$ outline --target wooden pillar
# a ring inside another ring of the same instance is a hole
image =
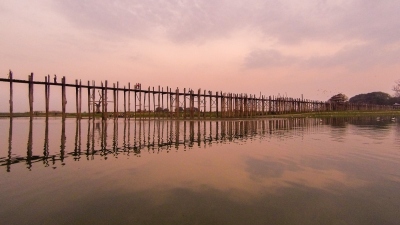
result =
[[[108,92],[107,94],[108,90],[107,92],[108,86],[108,82],[109,81],[105,80],[105,85],[104,89],[105,87],[104,91],[105,91],[104,95],[103,99],[104,97],[104,114],[105,118],[103,119],[107,119],[108,117],[108,96],[107,98]]]
[[[150,107],[151,109],[151,102],[150,93],[151,95],[150,89],[150,85],[148,88],[148,115],[150,119],[151,112]]]
[[[186,88],[184,88],[183,99],[184,103],[183,101],[184,105],[184,106],[183,109],[184,107],[183,117],[185,120],[186,116],[187,109],[186,102]]]
[[[96,89],[95,82],[93,79],[92,84],[93,87],[92,92],[92,106],[93,122],[95,118],[95,114],[97,113],[96,103],[95,105],[96,101],[96,96],[95,98],[96,94],[95,96],[96,92],[95,94]]]
[[[179,90],[180,89],[176,88],[175,97],[175,116],[177,120],[179,117],[180,112],[179,111]]]
[[[28,74],[29,83],[28,88],[29,100],[30,116],[31,118],[33,115],[33,74],[32,72],[29,76]]]
[[[117,113],[116,117],[118,118],[119,116],[119,82],[117,82],[116,91],[116,115]]]
[[[162,93],[161,98],[161,105],[163,117],[165,117],[164,108],[164,95],[163,86],[161,89]]]
[[[123,91],[123,95],[124,109],[124,118],[126,119],[127,118],[126,103],[126,93],[127,91],[125,86],[124,85]]]
[[[209,116],[211,119],[212,115],[212,91],[209,91]]]
[[[62,78],[62,116],[64,120],[66,116],[66,106],[67,102],[66,97],[66,88],[65,83],[66,85],[66,79],[64,75]]]
[[[206,90],[204,90],[203,101],[204,101],[203,104],[204,104],[203,107],[203,118],[207,117],[206,116]]]
[[[116,87],[114,82],[113,84],[113,114],[114,120],[117,116],[116,111],[116,106],[117,102],[116,97]]]
[[[103,81],[101,84],[101,108],[102,118],[104,121],[105,117],[105,99],[104,101],[105,95],[105,91]]]
[[[166,110],[168,114],[167,116],[169,117],[170,113],[169,104],[170,97],[169,96],[169,88],[167,85],[166,94],[166,98],[167,102],[166,103],[167,110]]]
[[[224,118],[225,116],[225,93],[222,93],[221,91],[221,118]]]
[[[75,98],[76,102],[76,118],[79,118],[79,88],[78,81],[76,78],[75,82],[75,86],[76,100]]]
[[[174,114],[173,105],[173,97],[172,88],[170,88],[168,92],[169,92],[169,101],[170,99],[169,103],[171,104],[169,104],[170,114],[169,112],[171,119]]]
[[[198,110],[197,115],[198,119],[200,119],[200,114],[201,108],[200,107],[201,99],[200,95],[201,91],[201,89],[198,89],[197,101],[198,105],[197,103],[198,108],[197,106]]]
[[[216,100],[215,98],[216,104],[216,118],[220,117],[219,116],[219,103],[218,105],[219,99],[219,92],[216,92]]]
[[[194,117],[194,94],[193,90],[190,90],[190,118],[193,119]]]
[[[239,117],[243,117],[243,95],[241,92],[239,99],[240,104],[239,107]]]
[[[79,108],[79,119],[82,118],[82,82],[80,79],[79,84],[79,106],[78,104]]]
[[[139,115],[141,115],[143,110],[142,109],[142,97],[141,96],[142,92],[143,91],[139,90],[138,101],[139,99]]]
[[[9,110],[10,118],[14,117],[13,116],[13,74],[11,70],[9,70],[9,81],[10,79],[9,83],[10,85],[9,92],[10,90],[9,106]]]
[[[162,111],[161,105],[160,102],[161,99],[160,98],[160,93],[161,95],[160,90],[160,86],[158,86],[158,109],[160,109],[160,107]],[[158,119],[160,117],[160,113],[161,113],[159,110],[158,115]]]
[[[49,75],[45,77],[45,108],[46,118],[48,118],[49,114]]]
[[[137,109],[137,95],[136,86],[135,84],[134,93],[134,114],[136,119],[137,111],[136,113]]]
[[[153,116],[155,119],[156,108],[155,93],[154,87],[152,87],[153,93]]]
[[[87,87],[88,95],[88,117],[90,120],[91,116],[90,103],[90,81],[88,81],[87,83],[88,89]]]
[[[131,94],[131,86],[129,81],[128,86],[128,109],[129,117],[131,117],[131,102],[130,98]]]

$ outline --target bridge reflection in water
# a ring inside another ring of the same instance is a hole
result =
[[[315,132],[322,129],[327,124],[341,126],[349,120],[357,120],[357,118],[339,119],[331,118],[327,119],[309,118],[239,120],[206,120],[202,121],[184,120],[170,120],[120,119],[108,120],[50,119],[52,128],[49,128],[49,119],[34,119],[35,125],[44,127],[44,137],[37,133],[43,129],[34,127],[33,120],[19,121],[18,126],[29,126],[28,131],[26,155],[21,154],[21,143],[23,138],[20,134],[12,136],[15,125],[12,118],[9,122],[8,143],[8,154],[4,157],[0,154],[0,166],[5,166],[9,173],[13,164],[25,164],[30,171],[35,163],[42,162],[44,166],[54,168],[58,165],[65,165],[67,157],[77,161],[84,159],[93,160],[99,157],[106,159],[110,157],[117,157],[122,154],[140,157],[142,153],[159,153],[183,149],[183,151],[194,148],[205,148],[210,147],[214,144],[221,144],[233,142],[243,142],[272,137],[288,137],[292,135],[302,135],[309,131]],[[34,133],[43,140],[43,149],[34,148],[33,144],[41,141],[37,138],[33,138]],[[56,137],[57,129],[61,129],[60,136]],[[50,147],[49,142],[57,143]],[[18,153],[13,153],[13,146]],[[67,137],[71,141],[67,143]]]

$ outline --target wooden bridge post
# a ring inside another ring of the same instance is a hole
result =
[[[76,117],[79,118],[79,90],[78,81],[79,80],[75,79],[75,86],[76,100],[75,98],[76,102]]]
[[[152,87],[153,101],[153,116],[155,119],[156,115],[156,106],[155,95],[155,91],[154,87]]]
[[[64,75],[62,78],[62,118],[65,119],[66,115],[66,106],[67,102],[66,97],[66,88],[65,83],[66,85],[66,79]]]
[[[107,98],[108,92],[107,94],[108,90],[108,82],[109,81],[105,80],[105,93],[103,98],[104,100],[104,119],[107,119],[108,117],[108,96]]]
[[[95,97],[96,92],[95,94],[96,89],[95,82],[96,81],[92,80],[92,87],[93,85],[92,94],[92,107],[93,121],[94,123],[95,115],[97,112],[97,110],[95,102],[96,98]]]
[[[131,102],[130,98],[131,94],[131,86],[129,81],[128,86],[128,114],[129,114],[128,116],[130,119],[131,115]]]
[[[105,91],[103,82],[101,82],[101,106],[102,112],[101,110],[102,116],[103,121],[105,118],[105,99],[104,101],[105,95]]]
[[[114,120],[117,116],[116,111],[116,106],[117,102],[116,97],[116,86],[114,82],[113,84],[113,114]]]
[[[272,110],[272,105],[271,96],[268,96],[268,114],[271,114]]]
[[[174,113],[173,110],[173,100],[172,102],[173,97],[172,88],[170,88],[169,91],[170,105],[169,104],[170,112],[169,114],[171,118],[172,118],[174,114],[172,113]]]
[[[204,104],[203,107],[203,118],[207,117],[206,116],[206,90],[204,90],[203,101],[204,101],[203,104]]]
[[[79,119],[83,118],[82,117],[82,82],[83,81],[79,80]]]
[[[219,92],[216,92],[216,100],[215,98],[216,106],[216,118],[220,117],[219,116],[219,103],[218,105],[219,99]]]
[[[189,100],[190,110],[190,119],[193,119],[194,115],[194,101],[193,90],[190,90],[190,96]]]
[[[167,110],[166,109],[167,113],[167,117],[171,116],[170,115],[170,111],[169,102],[170,99],[169,88],[167,85],[166,94],[166,100],[167,100],[166,104]]]
[[[197,115],[198,119],[200,119],[200,113],[201,109],[200,108],[200,104],[201,98],[200,97],[201,89],[198,89],[198,94],[197,98],[198,104],[198,108],[197,106],[198,110]]]
[[[49,80],[50,82],[49,78],[50,78],[48,74],[45,78],[45,106],[46,118],[48,118],[49,114],[49,93],[50,89]]]
[[[162,93],[161,98],[161,105],[163,118],[165,118],[164,105],[164,95],[163,86],[161,89]]]
[[[151,99],[150,95],[151,97],[150,87],[149,85],[148,90],[148,115],[150,119],[151,113]]]
[[[264,117],[265,113],[265,99],[263,94],[262,99],[262,114]]]
[[[243,93],[241,93],[239,97],[239,104],[240,102],[239,107],[239,117],[243,117]]]
[[[179,119],[180,115],[179,104],[179,90],[180,89],[176,88],[175,95],[175,118],[178,119]]]
[[[160,115],[162,111],[161,105],[160,102],[161,98],[160,97],[160,86],[158,86],[158,109],[160,109],[161,107],[161,112],[159,111],[157,112],[158,116],[159,119],[160,117]]]
[[[135,119],[137,116],[137,89],[136,91],[137,85],[135,85],[134,90],[134,113]]]
[[[224,115],[223,114],[223,109],[224,99],[223,101],[224,97],[222,91],[220,93],[220,116],[222,119]]]
[[[117,114],[116,116],[118,119],[119,115],[119,83],[117,80],[116,91],[116,114]]]
[[[183,99],[184,107],[183,105],[184,110],[183,114],[183,118],[186,119],[187,113],[186,98],[186,88],[184,88]]]
[[[212,115],[212,91],[209,91],[209,116],[211,119]]]
[[[127,118],[126,103],[126,93],[127,91],[125,85],[123,88],[123,96],[124,108],[123,106],[124,110],[124,118],[126,119]],[[125,124],[124,125],[125,127]]]
[[[143,93],[143,111],[142,115],[145,119],[146,115],[146,98],[147,94],[145,90]]]
[[[31,118],[33,115],[33,74],[32,72],[29,76],[28,74],[29,86],[28,84],[29,99],[30,115]]]
[[[90,81],[87,82],[88,89],[87,87],[88,95],[88,99],[87,97],[88,101],[87,103],[88,103],[87,107],[88,105],[88,116],[89,120],[91,117],[90,102],[90,89],[91,89],[90,85]]]
[[[139,90],[138,98],[139,102],[139,115],[143,114],[142,113],[142,95],[141,97],[142,92],[143,91]]]
[[[10,93],[9,106],[9,110],[10,118],[14,117],[13,116],[13,74],[11,70],[9,70],[9,78],[10,82],[9,83],[10,87],[9,89]]]

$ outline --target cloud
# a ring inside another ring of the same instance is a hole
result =
[[[232,18],[240,19],[244,15],[239,8],[245,3],[236,4],[232,1],[220,1],[216,2],[206,1],[163,1],[159,0],[139,1],[126,1],[122,0],[98,2],[98,1],[85,0],[83,1],[67,1],[57,2],[57,10],[79,28],[91,30],[113,36],[120,36],[134,38],[150,38],[155,34],[163,34],[171,40],[178,42],[182,42],[196,40],[208,37],[224,36],[232,29],[240,23]]]
[[[282,55],[279,51],[271,49],[259,49],[252,51],[245,57],[244,62],[244,67],[247,69],[258,69],[263,68],[274,67],[287,66],[293,64],[297,61],[297,59],[293,57],[287,56]]]
[[[333,55],[325,56],[312,57],[304,61],[303,64],[308,67],[318,67],[322,68],[339,67],[344,67],[350,70],[355,71],[362,71],[367,70],[374,66],[379,65],[396,65],[398,62],[398,58],[400,55],[400,49],[396,48],[392,49],[384,48],[380,45],[376,43],[369,43],[371,44],[354,45],[345,47]]]

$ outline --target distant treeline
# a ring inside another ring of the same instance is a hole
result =
[[[351,103],[374,104],[379,105],[392,105],[396,103],[399,103],[400,105],[400,97],[393,97],[390,95],[386,93],[382,92],[370,92],[372,93],[363,94],[359,94],[355,96],[350,98],[349,101]]]

